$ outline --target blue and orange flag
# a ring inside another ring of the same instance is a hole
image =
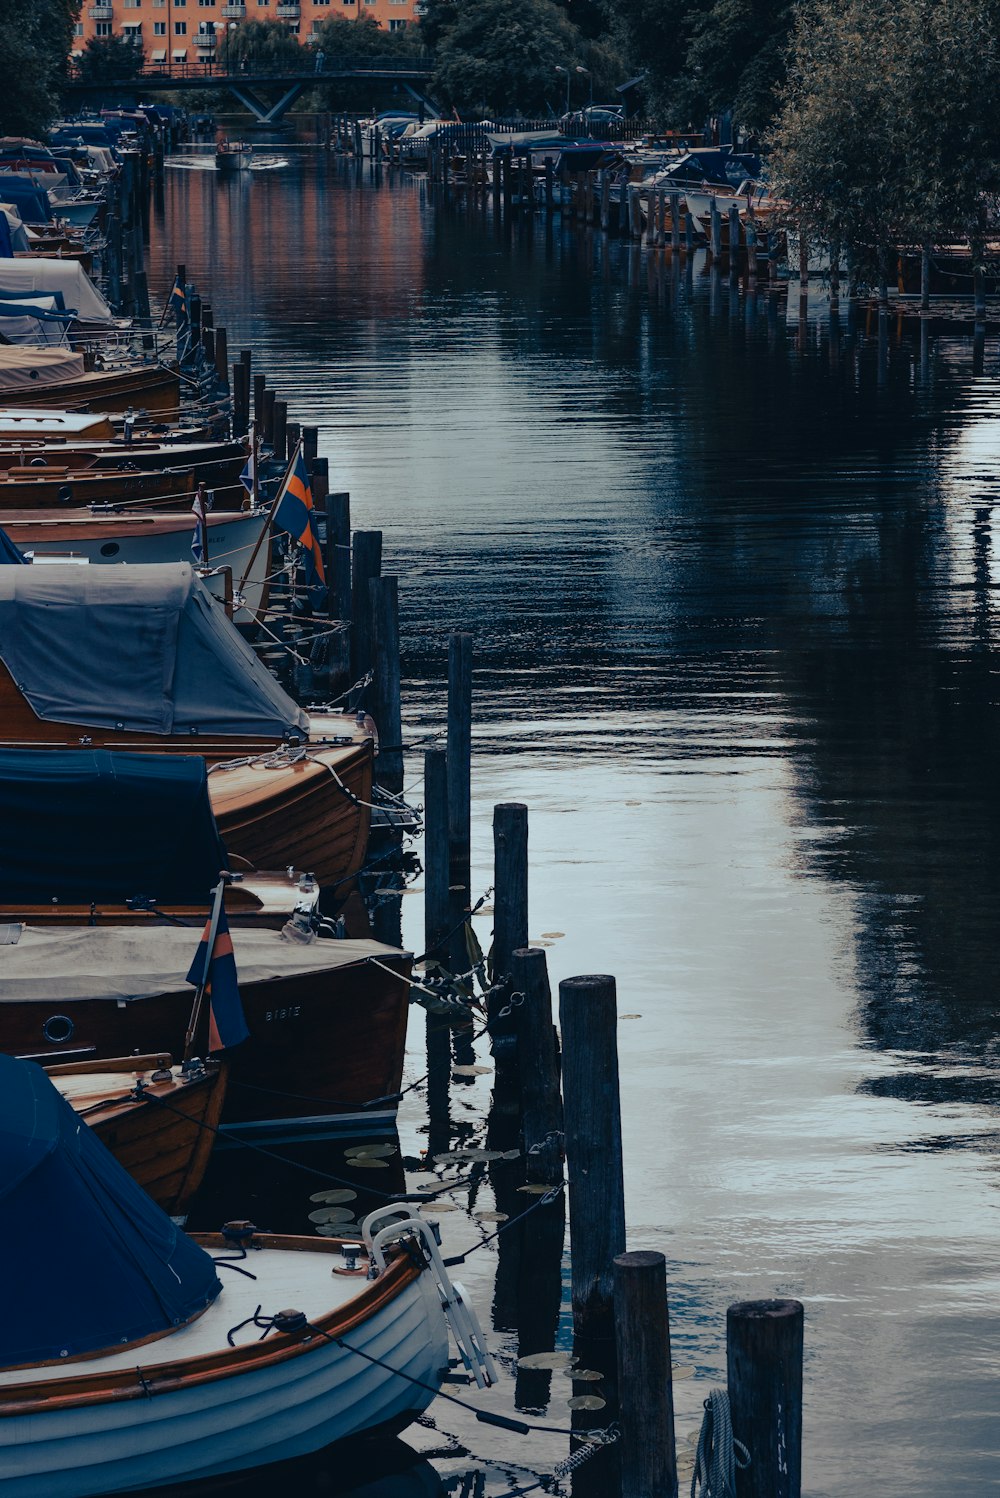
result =
[[[233,945],[223,908],[220,912],[213,949],[209,955],[209,943],[212,924],[211,916],[206,923],[199,946],[187,976],[187,981],[203,990],[209,1002],[209,1051],[215,1051],[237,1045],[248,1038],[249,1033],[239,992]]]
[[[187,308],[185,288],[179,276],[175,280],[169,299],[169,305],[178,317],[187,317]]]
[[[273,516],[274,528],[288,532],[303,548],[303,561],[308,585],[325,584],[322,550],[313,522],[313,501],[308,472],[300,443],[293,462],[283,483]]]

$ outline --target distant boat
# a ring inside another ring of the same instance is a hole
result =
[[[401,1429],[426,1409],[439,1389],[448,1364],[446,1306],[460,1349],[482,1388],[497,1377],[473,1313],[444,1268],[427,1223],[377,1211],[361,1223],[362,1240],[271,1237],[247,1223],[230,1223],[220,1236],[187,1237],[159,1210],[82,1124],[40,1068],[0,1057],[0,1121],[5,1163],[0,1199],[16,1231],[5,1234],[3,1294],[3,1366],[0,1370],[0,1486],[6,1498],[84,1498],[207,1478],[303,1455],[364,1431]],[[245,1254],[253,1273],[236,1272]]]
[[[249,170],[253,151],[252,143],[244,142],[231,143],[223,140],[216,148],[215,163],[217,171],[226,175],[231,175],[243,170]]]

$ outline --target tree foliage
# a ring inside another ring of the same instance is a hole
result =
[[[789,215],[820,239],[856,247],[865,268],[870,269],[891,242],[904,238],[915,242],[958,236],[975,238],[985,231],[990,202],[1000,189],[1000,51],[997,44],[997,13],[983,0],[818,0],[800,13],[793,36],[788,79],[773,137],[772,173],[776,190],[788,201]]]
[[[67,62],[72,44],[73,27],[79,11],[79,0],[0,0],[0,133],[35,137],[43,134],[58,112],[61,86],[66,76]]]
[[[224,58],[226,65],[235,68],[245,66],[251,70],[273,68],[277,71],[300,67],[305,63],[302,47],[283,21],[250,19],[241,22],[231,29],[227,29],[223,38],[220,59]]]
[[[105,38],[89,38],[78,63],[79,78],[87,83],[122,82],[134,79],[143,67],[143,49],[129,37],[113,35]]]
[[[433,91],[461,112],[503,115],[513,112],[531,116],[562,112],[565,96],[565,76],[556,69],[589,68],[597,98],[621,79],[622,60],[606,42],[588,36],[569,18],[574,0],[564,5],[548,0],[427,0],[427,11],[421,23],[421,35],[437,54]],[[585,13],[591,23],[599,11],[592,5]],[[581,103],[578,81],[575,105]]]

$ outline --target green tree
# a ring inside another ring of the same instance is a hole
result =
[[[233,69],[246,68],[254,71],[272,68],[278,72],[308,65],[303,49],[297,39],[281,20],[243,20],[226,31],[220,51],[220,60]]]
[[[79,0],[0,0],[0,133],[38,137],[43,134],[59,110],[61,87],[65,79],[75,20],[79,12]]]
[[[441,33],[437,45],[433,88],[459,111],[506,113],[512,111],[534,116],[558,108],[562,100],[562,83],[555,69],[587,64],[590,59],[587,42],[555,0],[467,0],[454,23]]]
[[[315,45],[310,49],[314,54],[322,50],[326,69],[335,69],[342,64],[354,62],[403,60],[422,53],[423,38],[419,26],[389,32],[370,15],[356,19],[335,17],[321,23],[317,29]],[[332,80],[311,93],[317,107],[334,110],[366,111],[399,106],[409,112],[416,109],[416,102],[408,96],[402,103],[398,85],[372,80]]]
[[[113,35],[105,38],[91,38],[87,43],[78,64],[78,71],[81,81],[89,83],[108,83],[130,81],[142,70],[144,60],[142,47],[134,42],[130,37]]]
[[[980,0],[819,0],[801,12],[796,22],[781,113],[773,133],[772,174],[776,191],[787,201],[789,218],[824,243],[850,245],[859,274],[866,280],[886,279],[891,245],[903,239],[914,243],[958,235],[977,239],[985,230],[988,203],[1000,186],[1000,82],[996,12]]]

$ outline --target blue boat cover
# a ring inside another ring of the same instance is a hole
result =
[[[0,202],[9,203],[16,207],[23,222],[36,225],[48,223],[52,217],[52,211],[47,191],[30,180],[11,173],[0,173]]]
[[[4,1367],[51,1361],[61,1367],[81,1355],[114,1350],[186,1324],[212,1303],[222,1289],[211,1257],[187,1237],[132,1179],[78,1117],[40,1066],[0,1055],[0,1216],[12,1229],[0,1235],[0,1282],[5,1287],[0,1350]]]
[[[2,528],[0,528],[0,566],[11,565],[28,565],[28,558],[24,556],[16,545]]]
[[[0,847],[0,904],[10,906],[53,902],[120,905],[140,895],[163,905],[191,904],[207,906],[220,872],[229,865],[210,804],[205,763],[201,757],[74,749],[70,750],[0,750],[0,825],[5,831]]]

